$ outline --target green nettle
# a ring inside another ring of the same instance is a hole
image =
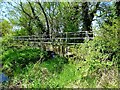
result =
[[[35,48],[25,47],[25,48],[16,49],[18,48],[13,49],[10,49],[3,53],[2,57],[1,55],[3,66],[3,72],[7,73],[8,74],[14,74],[15,71],[16,73],[17,68],[22,68],[26,67],[26,65],[30,63],[34,63],[39,60],[42,61],[40,60],[45,58],[44,57],[45,53],[38,48],[39,49]]]
[[[105,23],[101,29],[97,32],[97,36],[95,37],[93,41],[88,41],[83,44],[79,45],[72,49],[75,55],[75,60],[78,61],[84,60],[85,66],[82,66],[80,70],[83,70],[84,73],[80,75],[86,79],[83,80],[88,80],[90,79],[86,77],[96,77],[98,82],[100,81],[100,83],[96,84],[96,87],[118,87],[117,79],[118,72],[117,68],[119,63],[120,54],[119,50],[120,48],[118,44],[119,44],[119,27],[120,29],[119,24],[120,23],[119,19],[114,19],[112,23],[114,25],[110,26],[109,24]],[[108,76],[105,82],[104,83],[102,79],[105,79],[105,72]],[[110,73],[114,73],[113,77],[111,80],[110,77]],[[114,85],[110,86],[112,84],[112,80],[115,80]],[[85,70],[86,72],[86,73],[84,72]],[[115,67],[115,71],[114,69]],[[101,76],[102,74],[102,78]]]

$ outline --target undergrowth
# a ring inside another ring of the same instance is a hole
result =
[[[119,36],[117,36],[119,32],[118,29],[119,21],[113,21],[114,25],[110,26],[105,24],[106,29],[102,28],[102,30],[99,30],[98,35],[91,41],[85,41],[85,43],[73,47],[71,50],[73,52],[74,56],[70,58],[61,57],[57,55],[53,58],[49,58],[46,52],[38,48],[35,48],[23,46],[18,48],[12,46],[11,44],[7,46],[7,42],[6,40],[2,45],[6,45],[3,49],[3,53],[0,57],[2,59],[3,63],[3,72],[8,75],[10,80],[9,79],[8,83],[4,83],[3,87],[8,87],[29,88],[118,88],[119,82],[118,76],[119,72],[118,73],[119,65],[120,53],[119,40]]]

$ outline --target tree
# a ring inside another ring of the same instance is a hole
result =
[[[64,6],[63,16],[64,14],[63,19],[64,27],[64,31],[69,32],[75,32],[81,30],[79,29],[81,21],[80,23],[81,16],[80,13],[81,12],[80,8],[79,3],[68,3],[68,5],[67,3],[66,6]]]
[[[6,20],[2,20],[0,23],[0,31],[2,36],[5,36],[11,33],[12,31],[11,32],[12,27],[8,21]]]
[[[54,33],[65,32],[74,32],[82,30],[85,31],[92,31],[92,23],[96,18],[96,20],[100,20],[101,25],[102,24],[104,20],[109,23],[110,22],[108,18],[114,16],[114,15],[111,10],[113,10],[113,8],[111,8],[111,4],[108,4],[108,2],[93,2],[95,3],[89,2],[75,2],[77,3],[69,2],[43,2],[45,3],[35,2],[37,3],[28,1],[25,3],[21,2],[15,7],[19,8],[17,12],[19,12],[20,17],[19,18],[19,23],[20,27],[25,28],[25,30],[27,30],[29,35],[44,33],[46,32],[47,35]]]
[[[25,3],[24,6],[26,5],[26,7],[23,7],[23,3],[21,1],[19,5],[20,5],[21,13],[22,14],[23,12],[23,17],[26,18],[27,22],[25,28],[29,31],[29,35],[31,35],[35,34],[36,29],[35,31],[36,28],[37,30],[37,32],[38,34],[43,33],[45,32],[45,28],[43,24],[38,15],[38,13],[36,13],[35,8],[36,7],[33,8],[32,4],[34,4],[35,7],[35,3],[31,3],[31,2],[28,1],[28,3]],[[24,20],[21,20],[21,22],[24,22]],[[29,11],[26,10],[30,9],[29,10]],[[38,9],[37,6],[36,8]]]
[[[14,9],[8,12],[14,12],[11,17],[10,20],[15,26],[17,25],[19,27],[23,30],[23,29],[27,31],[28,33],[28,35],[39,34],[44,33],[46,28],[45,27],[44,20],[41,18],[44,18],[41,11],[36,3],[27,1],[26,3],[24,2],[25,3],[21,2],[17,3],[15,2],[13,2],[17,4],[10,3],[8,2],[10,6],[14,7],[12,8]],[[16,18],[18,19],[15,19]]]

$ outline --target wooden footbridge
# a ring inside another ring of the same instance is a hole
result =
[[[39,35],[24,36],[16,36],[15,35],[14,40],[25,42],[28,42],[29,44],[29,46],[34,47],[40,47],[45,50],[48,51],[52,51],[56,52],[56,53],[64,56],[65,54],[69,52],[69,47],[70,45],[74,45],[83,43],[85,39],[90,40],[94,39],[93,38],[93,32],[83,31],[79,32],[67,32],[54,34],[50,34],[48,38],[48,35],[46,35],[42,34],[38,36]]]

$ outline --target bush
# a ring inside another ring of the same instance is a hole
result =
[[[26,48],[15,49],[17,48],[12,49],[14,48],[8,50],[4,52],[2,56],[1,55],[3,66],[3,71],[8,74],[14,74],[12,73],[17,71],[14,71],[17,69],[15,68],[20,68],[20,69],[24,68],[27,64],[31,63],[35,63],[36,61],[44,59],[44,57],[46,53],[43,51],[40,50],[42,49],[36,48],[24,47]]]
[[[107,79],[108,78],[111,76],[109,75],[112,71],[114,74],[115,81],[114,85],[111,86],[113,87],[117,87],[118,85],[116,84],[117,80],[117,74],[115,74],[117,70],[118,65],[119,65],[120,52],[119,41],[120,43],[119,36],[119,25],[120,21],[118,20],[113,20],[113,26],[109,26],[111,25],[105,23],[102,28],[98,31],[96,32],[97,34],[93,41],[87,41],[84,43],[73,48],[72,50],[75,56],[74,57],[75,61],[80,62],[80,61],[84,61],[85,66],[83,66],[79,69],[84,72],[82,73],[81,74],[84,81],[89,80],[91,80],[87,77],[96,77],[97,79],[96,83],[102,78],[104,74],[106,74],[108,75]],[[103,87],[110,87],[112,83],[111,84],[111,79],[108,79],[105,86]],[[89,82],[88,84],[90,84]],[[116,70],[113,70],[114,69]],[[96,85],[97,87],[97,84]]]

